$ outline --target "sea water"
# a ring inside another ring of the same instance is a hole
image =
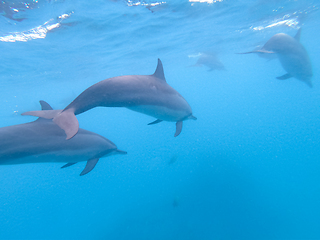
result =
[[[318,74],[320,26],[319,0],[254,0],[236,1],[224,0],[128,1],[87,1],[81,0],[21,1],[15,0],[0,2],[0,56],[1,98],[0,127],[34,121],[34,117],[19,115],[25,111],[40,110],[39,100],[45,100],[55,109],[62,109],[84,90],[96,82],[115,76],[137,74],[153,74],[159,57],[162,61],[166,79],[190,104],[198,121],[184,121],[182,134],[174,139],[175,123],[167,122],[147,126],[154,118],[122,108],[96,108],[77,116],[81,127],[107,137],[128,154],[101,159],[93,171],[83,177],[78,176],[86,164],[82,162],[64,170],[59,163],[0,166],[0,239],[230,239],[320,239],[320,136],[320,87]],[[294,36],[301,27],[301,42],[308,52],[313,66],[313,88],[294,78],[283,81],[275,79],[285,73],[278,60],[267,60],[256,55],[238,55],[262,46],[274,34],[281,32]],[[226,69],[209,71],[207,66],[191,67],[203,53],[213,52]]]

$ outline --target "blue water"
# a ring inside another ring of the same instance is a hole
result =
[[[185,122],[180,136],[174,139],[175,123],[166,122],[147,127],[152,117],[121,108],[96,108],[77,116],[81,127],[107,137],[128,154],[101,159],[93,171],[83,177],[78,176],[86,164],[81,162],[67,169],[60,169],[61,163],[50,163],[0,166],[0,239],[235,239],[320,239],[320,130],[319,119],[320,87],[318,75],[320,26],[319,0],[260,0],[191,2],[180,0],[164,2],[146,1],[85,1],[58,0],[54,1],[1,1],[0,6],[0,58],[1,98],[0,127],[29,122],[36,118],[19,115],[26,111],[41,109],[38,100],[45,100],[56,109],[62,109],[86,88],[97,82],[110,77],[131,74],[153,74],[159,57],[162,61],[167,82],[185,97],[198,120]],[[301,42],[308,51],[313,67],[313,89],[297,79],[280,81],[275,78],[285,73],[278,60],[268,61],[255,55],[240,55],[236,53],[249,51],[263,45],[274,34],[283,32],[293,36],[302,27]],[[207,67],[188,67],[196,63],[199,53],[213,51],[225,66],[225,71],[208,71]]]

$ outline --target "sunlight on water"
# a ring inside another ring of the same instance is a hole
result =
[[[146,2],[136,1],[132,0],[128,0],[127,3],[127,4],[129,7],[136,6],[144,6],[148,8],[150,8],[162,5],[162,4],[166,4],[166,2],[154,2],[150,3]]]
[[[37,39],[45,38],[48,32],[52,30],[60,27],[63,20],[68,18],[70,17],[72,13],[68,13],[70,14],[63,14],[56,19],[58,20],[51,19],[42,25],[23,32],[19,32],[8,34],[10,35],[2,36],[0,37],[0,41],[5,42],[14,42],[18,41],[25,42],[30,40]]]
[[[224,0],[189,0],[189,2],[193,2],[208,3],[210,4],[218,2],[222,2]]]
[[[309,7],[305,10],[300,11],[296,11],[290,14],[286,14],[280,18],[273,20],[270,24],[270,22],[265,23],[265,26],[262,26],[252,27],[253,30],[260,31],[269,28],[277,27],[282,26],[286,26],[291,28],[298,29],[300,24],[299,19],[305,14],[319,10],[317,6],[312,6],[310,7]],[[278,12],[279,10],[278,8],[277,10],[273,10],[274,12]]]
[[[276,27],[281,26],[286,26],[294,28],[298,28],[299,21],[298,23],[297,19],[289,19],[287,20],[281,20],[277,21],[276,19],[275,23],[270,24],[264,27],[263,26],[253,27],[251,28],[254,30],[260,31],[265,29],[268,28]]]

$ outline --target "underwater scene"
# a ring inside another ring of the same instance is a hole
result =
[[[318,68],[320,61],[320,2],[316,0],[185,0],[154,1],[122,0],[73,1],[69,0],[5,0],[0,2],[0,104],[0,239],[97,239],[134,240],[297,239],[320,239],[320,82]]]

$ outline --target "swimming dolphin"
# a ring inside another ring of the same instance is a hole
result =
[[[225,68],[223,64],[214,53],[200,53],[199,57],[196,63],[196,64],[189,66],[192,67],[206,66],[209,68],[208,71],[219,70],[225,70]]]
[[[79,125],[76,115],[80,114],[91,109],[99,106],[108,107],[125,107],[132,110],[152,116],[158,119],[153,122],[149,123],[149,125],[158,123],[162,121],[171,121],[176,122],[176,128],[175,137],[179,135],[182,129],[182,121],[189,119],[196,119],[192,114],[191,108],[185,99],[179,93],[166,83],[162,64],[159,58],[158,63],[155,73],[151,75],[130,75],[114,77],[98,82],[85,90],[72,102],[63,110],[36,111],[32,111],[21,114],[42,117],[48,119],[53,119],[54,122],[65,131],[68,139],[72,138],[78,131]]]
[[[294,38],[284,33],[279,33],[270,38],[267,42],[261,49],[248,52],[242,54],[254,53],[263,54],[276,54],[282,66],[287,73],[282,76],[276,78],[280,80],[284,80],[293,77],[306,83],[310,87],[312,87],[311,79],[313,74],[310,60],[306,50],[300,42],[301,28],[300,28]]]
[[[75,137],[68,141],[65,140],[65,132],[49,119],[39,118],[36,121],[28,123],[0,128],[0,165],[7,165],[29,163],[52,162],[69,162],[61,168],[70,166],[78,162],[87,161],[85,169],[81,172],[80,176],[87,174],[94,168],[100,158],[116,154],[126,154],[126,152],[117,149],[116,145],[109,140],[100,135],[83,129],[79,129],[78,133]],[[39,101],[43,110],[52,110],[49,104],[43,101]]]

